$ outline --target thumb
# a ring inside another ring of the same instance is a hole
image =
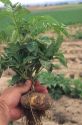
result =
[[[19,90],[21,94],[23,94],[29,91],[32,85],[32,81],[31,80],[27,80],[24,85],[19,86]]]

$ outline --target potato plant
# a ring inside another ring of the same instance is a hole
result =
[[[37,125],[41,123],[40,120],[40,116],[43,115],[43,111],[44,111],[49,108],[51,101],[51,100],[48,94],[44,94],[36,92],[34,87],[37,81],[39,83],[38,79],[38,75],[42,70],[46,70],[44,71],[51,73],[55,67],[55,65],[53,63],[54,60],[57,59],[65,66],[67,66],[67,63],[62,52],[60,51],[60,47],[63,41],[63,35],[67,35],[67,32],[65,31],[65,27],[63,24],[59,24],[56,20],[49,16],[31,16],[29,10],[26,10],[28,9],[23,7],[18,3],[13,5],[9,0],[0,0],[1,1],[3,2],[5,6],[4,11],[8,13],[8,16],[10,20],[9,29],[9,33],[5,38],[2,32],[4,32],[4,34],[7,34],[6,30],[6,26],[1,32],[2,34],[2,38],[6,41],[7,39],[7,48],[6,46],[5,51],[0,57],[0,75],[2,75],[2,72],[8,68],[10,68],[16,73],[12,78],[12,82],[11,80],[12,85],[19,85],[20,83],[24,84],[26,80],[30,79],[32,82],[32,88],[29,92],[29,93],[23,96],[21,100],[21,103],[25,111],[26,116],[28,116],[28,124],[31,125]],[[46,35],[44,33],[48,31],[52,33],[53,32],[54,33],[54,37],[53,38]],[[44,84],[47,86],[47,83]],[[38,106],[37,104],[38,102]]]

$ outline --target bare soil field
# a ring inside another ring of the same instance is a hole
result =
[[[74,4],[76,5],[72,4],[68,5],[69,4],[61,6],[60,5],[54,6],[55,5],[51,6],[32,6],[27,8],[31,11],[33,11],[42,10],[40,11],[45,10],[56,10],[69,9],[70,8],[71,9],[80,7],[81,9],[82,5],[80,5]]]
[[[82,79],[82,41],[78,41],[72,42],[68,41],[70,42],[64,42],[62,45],[62,49],[64,53],[65,57],[67,60],[67,66],[69,67],[65,68],[66,67],[62,66],[58,69],[55,71],[53,72],[57,73],[61,73],[66,75],[64,76],[70,77],[77,78],[81,77]]]

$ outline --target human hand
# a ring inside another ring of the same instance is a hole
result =
[[[0,98],[0,105],[2,109],[5,109],[2,111],[6,111],[3,113],[6,113],[6,118],[8,121],[7,122],[14,120],[16,120],[22,117],[23,116],[23,112],[21,108],[19,106],[20,101],[22,94],[26,93],[27,92],[28,92],[31,87],[32,83],[29,79],[24,85],[18,86],[14,86],[10,87],[3,92]],[[1,119],[1,115],[0,117]]]
[[[22,94],[26,93],[27,92],[28,92],[32,85],[32,81],[30,80],[28,81],[23,85],[19,86],[14,86],[10,87],[3,92],[0,98],[0,119],[1,121],[2,118],[2,122],[0,121],[0,123],[3,125],[7,125],[8,122],[14,120],[16,120],[22,117],[23,115],[23,111],[20,107],[19,105]],[[39,81],[36,81],[34,86],[35,90],[35,91],[46,94],[47,92],[48,94],[48,92],[47,88],[41,85],[40,85]],[[3,120],[4,122],[7,124],[3,124]],[[4,111],[4,115],[3,113]]]
[[[46,87],[42,85],[41,85],[39,81],[35,81],[34,88],[35,88],[35,92],[36,90],[37,92],[47,94],[48,92],[48,91],[47,87]]]

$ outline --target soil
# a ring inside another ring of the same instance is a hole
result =
[[[70,9],[68,8],[72,9],[70,8],[74,9],[73,8],[78,6],[73,4],[68,5],[69,4],[61,6],[60,5],[54,6],[55,5],[51,6],[45,6],[47,5],[43,6],[32,6],[26,7],[31,11],[39,11],[42,10],[40,11],[47,10],[61,10],[65,8],[66,9]],[[80,5],[79,6],[80,8]]]
[[[62,66],[58,69],[53,71],[56,73],[63,73],[66,77],[75,78],[82,78],[82,41],[78,41],[80,40],[76,41],[71,41],[73,42],[68,41],[63,43],[61,49],[63,50],[65,58],[67,59],[67,67],[65,67],[61,65]]]
[[[47,113],[47,118],[43,118],[43,125],[82,125],[82,100],[76,99],[71,98],[63,96],[62,98],[56,101],[54,101],[53,106]],[[15,125],[19,125],[19,123],[21,122],[19,120],[18,124],[16,121],[14,124]],[[22,124],[20,124],[21,125],[25,125],[23,120]]]

